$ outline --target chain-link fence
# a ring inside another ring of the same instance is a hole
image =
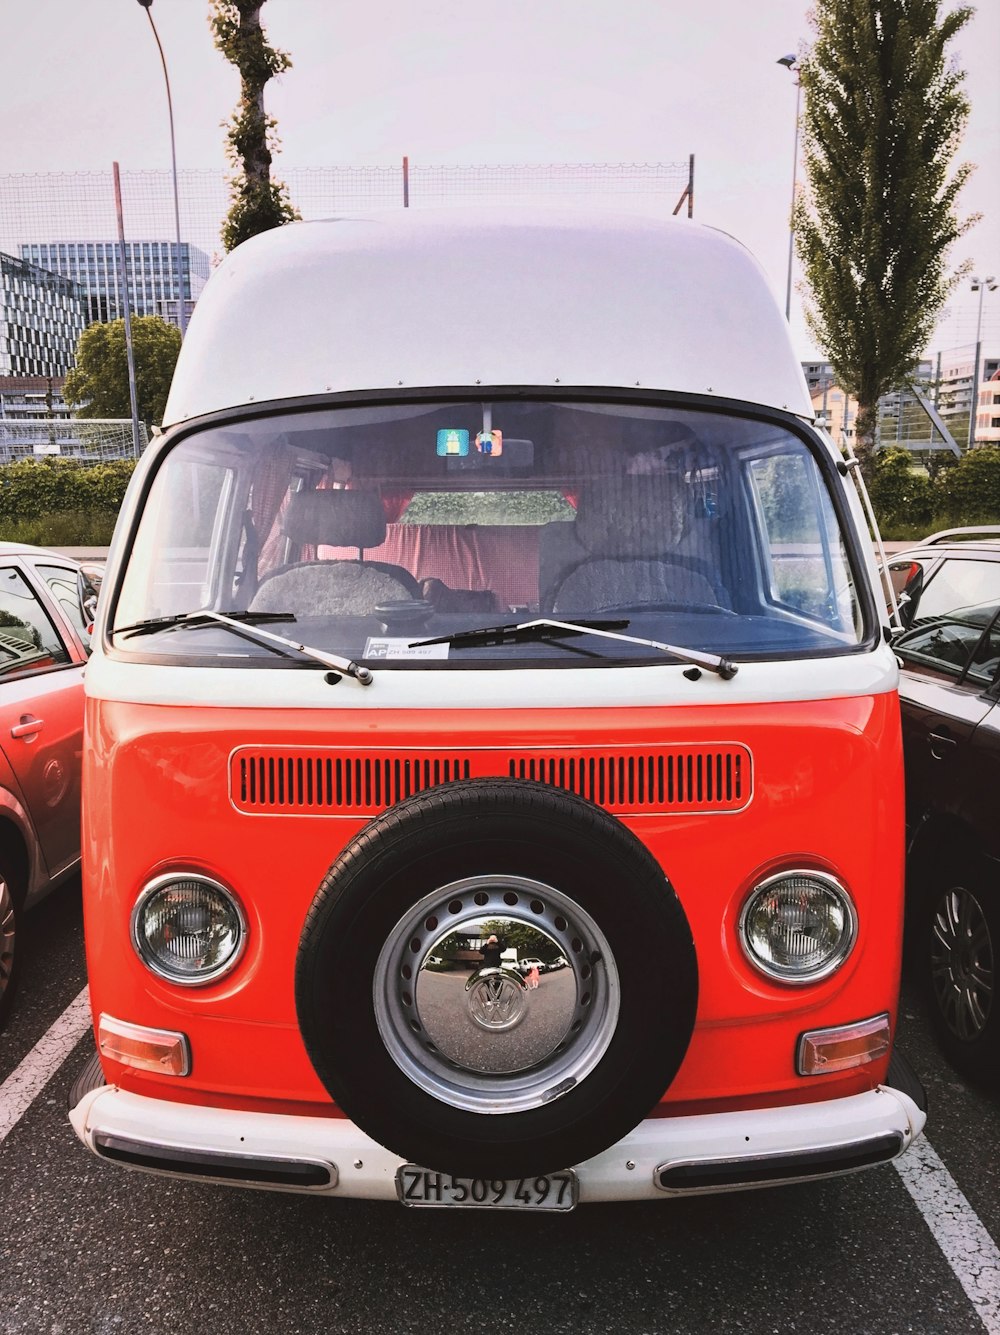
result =
[[[536,202],[653,207],[667,214],[693,211],[694,156],[683,162],[641,164],[577,163],[441,166],[410,164],[406,158],[397,166],[330,166],[276,171],[300,217],[309,220],[385,208],[456,203],[490,205]],[[0,251],[17,261],[73,280],[85,321],[119,319],[124,310],[113,169],[105,172],[0,175]],[[220,232],[231,203],[227,177],[214,171],[181,171],[176,178],[181,248],[178,254],[173,174],[163,171],[122,171],[120,177],[129,306],[134,314],[157,314],[177,323],[182,289],[187,313],[222,251]],[[60,455],[89,460],[135,457],[147,440],[133,443],[130,423],[66,421],[61,414],[17,413],[12,421],[0,402],[0,463],[27,457]],[[1,370],[5,362],[15,375],[62,376],[68,364],[47,364],[36,329],[18,328],[0,293]],[[18,340],[24,344],[19,359],[11,351]]]
[[[494,203],[534,201],[637,201],[662,207],[666,215],[684,208],[690,216],[693,204],[694,156],[685,161],[647,164],[596,163],[514,164],[439,166],[402,163],[398,166],[348,166],[276,169],[275,176],[287,184],[290,200],[303,219],[325,218],[369,209],[456,203]],[[0,175],[0,250],[20,258],[25,244],[114,241],[117,236],[113,175],[108,172]],[[181,240],[215,259],[221,255],[220,231],[230,203],[227,181],[221,172],[179,171],[177,183]],[[176,239],[172,174],[166,171],[125,171],[120,172],[125,236],[128,241],[172,241]]]

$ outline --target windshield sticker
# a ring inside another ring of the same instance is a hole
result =
[[[362,657],[366,660],[409,659],[448,659],[450,647],[446,644],[414,644],[406,637],[371,637],[367,641]]]
[[[467,456],[469,452],[470,434],[468,430],[462,429],[446,429],[438,429],[436,450],[437,456]]]
[[[501,430],[484,430],[476,434],[475,442],[477,451],[482,454],[495,457],[502,454],[502,443],[503,439]]]

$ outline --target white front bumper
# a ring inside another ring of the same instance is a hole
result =
[[[903,1152],[923,1128],[926,1116],[907,1094],[884,1086],[873,1091],[823,1102],[748,1111],[647,1119],[609,1150],[575,1167],[581,1203],[650,1199],[792,1182],[833,1175],[864,1166],[866,1156],[882,1161]],[[244,1112],[171,1103],[103,1086],[86,1093],[69,1113],[74,1129],[91,1151],[135,1167],[237,1185],[346,1197],[397,1200],[395,1175],[403,1160],[381,1147],[347,1119]],[[290,1185],[280,1181],[283,1165],[316,1165],[320,1185]],[[659,1185],[660,1172],[674,1165],[673,1187]],[[229,1172],[213,1171],[213,1165],[225,1164]]]

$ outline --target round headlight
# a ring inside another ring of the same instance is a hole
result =
[[[246,937],[246,920],[237,899],[224,886],[206,877],[194,875],[166,875],[151,881],[140,894],[132,913],[131,930],[134,947],[145,965],[154,973],[171,982],[188,986],[199,986],[219,979],[234,967],[242,952]]]
[[[753,888],[741,912],[739,930],[742,947],[752,965],[768,977],[788,983],[811,983],[827,977],[838,969],[850,953],[857,935],[857,915],[849,894],[833,877],[816,871],[794,870],[770,877]]]

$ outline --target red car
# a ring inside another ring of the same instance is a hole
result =
[[[80,858],[80,786],[83,716],[83,669],[89,650],[89,627],[97,597],[94,582],[77,563],[51,550],[0,542],[0,896],[0,1025],[10,1010],[17,980],[24,910],[78,869]]]

